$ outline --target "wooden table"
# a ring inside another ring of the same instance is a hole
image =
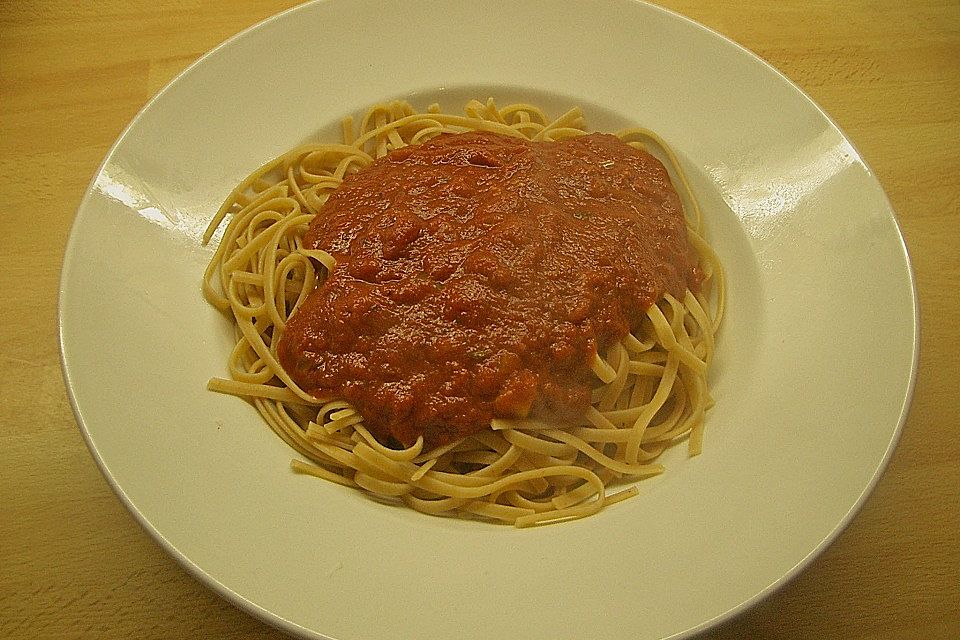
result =
[[[187,574],[139,527],[104,481],[83,443],[65,394],[58,359],[56,308],[61,257],[80,197],[106,151],[143,104],[189,62],[234,33],[295,3],[289,0],[242,0],[226,3],[179,0],[107,0],[77,3],[7,2],[0,11],[0,269],[0,523],[0,638],[274,638],[282,634],[227,603]],[[757,53],[794,80],[831,114],[869,162],[895,206],[914,263],[922,309],[922,358],[912,411],[893,461],[861,513],[826,553],[781,591],[706,638],[960,638],[960,377],[960,151],[960,5],[954,0],[850,0],[840,3],[799,0],[668,0],[663,4],[715,29]]]

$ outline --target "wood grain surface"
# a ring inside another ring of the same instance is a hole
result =
[[[154,543],[122,506],[100,474],[82,440],[65,393],[59,365],[56,309],[61,258],[79,200],[109,147],[147,100],[190,62],[234,33],[294,4],[288,0],[240,0],[223,4],[192,0],[106,0],[95,2],[3,1],[0,9],[0,366],[0,638],[280,638],[283,634],[233,607],[191,577]],[[662,4],[722,33],[760,55],[797,83],[836,120],[875,172],[897,212],[915,268],[922,311],[921,365],[912,410],[893,460],[862,512],[830,548],[784,589],[703,638],[714,640],[740,638],[959,638],[960,632],[960,350],[960,4],[955,0],[900,0],[827,2],[820,0],[666,0]]]

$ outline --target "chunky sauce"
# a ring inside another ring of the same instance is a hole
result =
[[[338,265],[291,318],[279,346],[280,362],[302,388],[315,394],[346,398],[359,410],[368,429],[384,444],[409,446],[422,434],[429,448],[488,428],[492,417],[548,416],[569,421],[586,411],[595,377],[590,370],[591,356],[639,325],[648,307],[667,291],[681,298],[685,289],[699,287],[699,273],[687,239],[681,203],[660,161],[610,135],[593,134],[558,142],[534,142],[479,132],[441,136],[421,145],[399,149],[343,181],[310,226],[303,241],[307,247],[324,249],[335,257]]]

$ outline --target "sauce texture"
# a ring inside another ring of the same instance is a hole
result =
[[[312,222],[304,238],[304,246],[326,250],[338,261],[334,269],[291,317],[277,349],[282,366],[303,389],[315,395],[342,397],[356,406],[370,432],[383,444],[411,446],[421,434],[428,449],[488,428],[492,418],[539,416],[573,422],[588,408],[596,378],[590,367],[592,356],[640,325],[647,308],[667,292],[681,298],[687,288],[699,288],[697,261],[688,241],[681,202],[661,162],[607,134],[592,134],[557,142],[534,142],[490,133],[475,132],[440,136],[422,144],[399,149],[344,180]]]

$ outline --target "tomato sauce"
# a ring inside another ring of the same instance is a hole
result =
[[[337,265],[290,319],[278,350],[281,364],[301,387],[314,394],[346,398],[358,409],[371,433],[386,446],[411,446],[421,434],[430,448],[488,428],[491,418],[541,416],[572,422],[588,408],[595,379],[590,367],[592,356],[639,325],[647,308],[667,291],[680,298],[686,289],[700,286],[695,256],[687,240],[682,205],[662,164],[648,153],[632,148],[611,135],[592,134],[558,142],[534,142],[483,132],[441,136],[420,145],[402,148],[345,179],[311,224],[303,240],[307,247],[324,249],[336,258]]]

